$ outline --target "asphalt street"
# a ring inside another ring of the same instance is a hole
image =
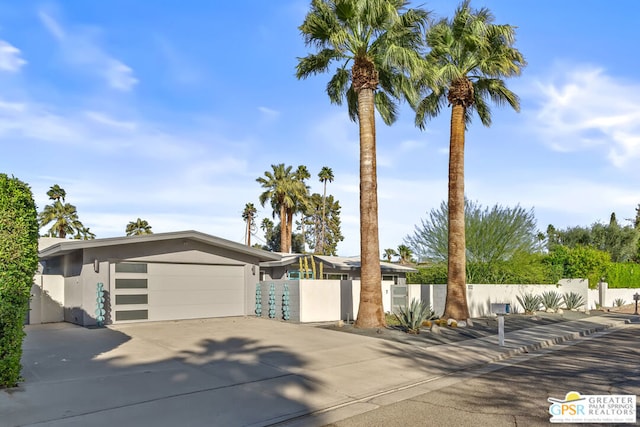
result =
[[[382,396],[374,403],[382,405],[378,409],[328,425],[332,427],[414,426],[548,426],[550,417],[548,397],[563,398],[569,391],[576,391],[582,394],[640,394],[640,324],[634,323],[499,362],[492,363],[481,368],[466,371],[443,377],[423,386],[424,393],[403,400]],[[385,398],[389,400],[390,404],[385,404]]]

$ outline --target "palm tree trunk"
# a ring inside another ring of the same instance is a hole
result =
[[[321,232],[320,249],[319,253],[324,254],[325,231],[326,217],[326,190],[327,182],[325,179],[324,182],[323,196],[322,203],[323,203],[322,210],[322,223]]]
[[[287,211],[287,244],[287,253],[291,253],[292,251],[292,233],[293,219],[294,211],[293,213],[293,208],[289,208]]]
[[[382,303],[382,296],[378,226],[377,178],[376,165],[376,138],[374,107],[374,90],[369,88],[363,88],[358,91],[358,111],[360,138],[360,229],[361,251],[361,287],[359,308],[355,326],[361,328],[369,328],[382,327],[386,326]]]
[[[464,181],[465,107],[455,103],[452,108],[450,141],[448,204],[448,219],[449,223],[448,242],[448,279],[444,318],[451,318],[459,320],[466,320],[469,316],[466,294],[466,277],[465,273],[466,257],[465,225],[464,210]]]
[[[250,248],[251,244],[251,226],[253,219],[251,214],[249,214],[247,220],[247,231],[246,229],[247,237],[246,243]]]
[[[288,253],[286,246],[287,241],[286,236],[287,228],[286,224],[287,224],[286,210],[284,205],[285,204],[281,203],[280,208],[280,251],[284,253]]]

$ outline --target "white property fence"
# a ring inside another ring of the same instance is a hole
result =
[[[262,317],[269,317],[268,306],[270,285],[274,284],[274,319],[283,319],[282,302],[284,283],[289,288],[290,320],[300,322],[318,322],[344,320],[353,320],[357,315],[359,303],[360,281],[316,280],[261,281]],[[640,293],[640,289],[607,289],[606,283],[601,284],[601,289],[589,290],[587,279],[563,279],[557,284],[523,285],[511,284],[507,285],[467,284],[467,298],[471,317],[480,317],[490,315],[491,304],[509,303],[514,313],[524,313],[524,308],[517,302],[517,297],[530,293],[536,295],[551,291],[563,294],[572,292],[582,296],[585,302],[584,310],[594,309],[599,305],[605,307],[613,307],[615,299],[621,298],[628,303],[633,302],[633,296],[636,292]],[[402,288],[406,287],[406,302],[409,303],[413,300],[420,300],[430,305],[438,316],[444,312],[446,293],[446,285],[395,285],[391,282],[382,282],[383,309],[387,312],[391,311],[394,287]]]

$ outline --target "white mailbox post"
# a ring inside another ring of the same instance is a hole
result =
[[[498,336],[499,346],[504,346],[504,316],[511,312],[511,308],[509,303],[491,303],[491,312],[497,315],[498,319]]]

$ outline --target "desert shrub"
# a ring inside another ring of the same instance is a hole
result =
[[[614,306],[620,308],[618,307],[623,307],[621,306],[625,305],[625,300],[621,298],[618,298],[614,300]]]
[[[425,304],[422,302],[414,299],[408,307],[400,307],[399,313],[395,313],[395,315],[402,328],[409,333],[418,334],[424,321],[434,318],[435,314],[429,305]]]
[[[583,296],[574,292],[570,292],[564,294],[563,298],[565,307],[570,310],[574,310],[582,306],[586,303]]]
[[[531,314],[540,309],[541,302],[541,298],[539,295],[535,295],[531,293],[528,293],[521,296],[516,297],[518,301],[525,311],[526,314]]]
[[[37,213],[30,188],[24,183],[15,178],[10,178],[4,174],[0,174],[0,388],[16,386],[20,378],[22,347],[24,335],[23,327],[28,307],[33,278],[38,262],[38,234]]]
[[[560,293],[553,291],[544,291],[541,296],[541,302],[545,309],[549,309],[556,310],[561,307],[562,301],[562,296]]]

